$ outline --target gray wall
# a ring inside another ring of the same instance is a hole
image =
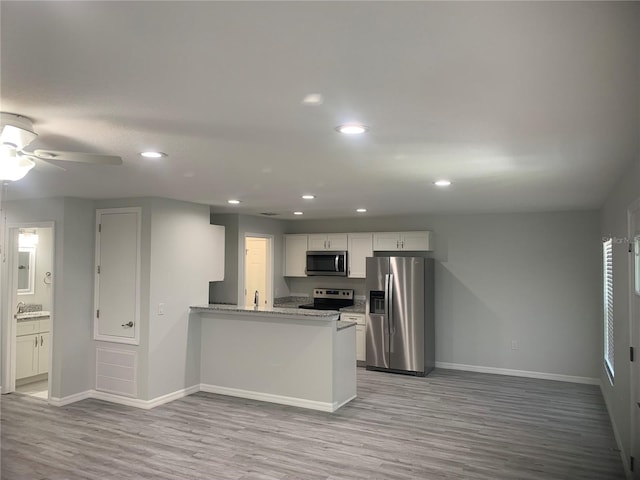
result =
[[[200,384],[200,320],[189,321],[189,306],[206,304],[208,299],[208,285],[211,278],[212,264],[216,257],[212,247],[212,228],[209,222],[209,206],[164,199],[153,199],[151,217],[151,267],[150,271],[151,285],[149,299],[149,399]],[[160,303],[164,304],[164,314],[160,315],[157,308]]]
[[[225,227],[225,262],[224,281],[209,282],[209,296],[208,303],[223,303],[238,304],[238,258],[239,252],[238,248],[239,236],[239,215],[235,214],[211,214],[210,219],[210,223],[216,225],[221,225]]]
[[[286,226],[285,221],[263,217],[233,214],[211,214],[211,224],[225,225],[225,274],[224,281],[218,282],[211,282],[209,290],[209,303],[227,303],[236,304],[244,299],[242,294],[244,274],[244,238],[246,234],[264,234],[273,236],[274,260],[274,297],[289,295],[289,289],[282,276],[283,262],[283,236]]]
[[[54,385],[50,396],[58,398],[93,389],[93,372],[95,368],[88,359],[92,358],[91,328],[93,303],[93,201],[69,198],[46,199],[5,202],[3,206],[9,224],[52,221],[55,225],[54,252],[54,264],[53,307],[55,314],[52,319],[53,339],[53,361],[50,373]],[[3,289],[1,312],[4,338],[7,312],[5,305],[7,291]],[[2,272],[2,283],[6,286],[6,271]]]
[[[593,211],[577,212],[479,215],[429,215],[288,222],[288,233],[427,230],[434,231],[436,270],[436,361],[456,364],[511,369],[594,378],[599,378],[599,361],[594,354],[600,347],[601,332],[600,309],[600,253],[598,212]],[[291,291],[309,290],[312,285],[334,286],[331,279],[287,279]],[[519,350],[511,350],[511,340],[519,341]],[[356,280],[353,284],[358,294],[362,284]]]
[[[623,448],[623,458],[629,459],[631,442],[630,419],[631,402],[629,351],[630,341],[629,337],[630,327],[629,297],[630,289],[628,241],[613,242],[614,335],[615,384],[612,386],[604,369],[602,334],[598,347],[598,363],[604,397]],[[601,237],[613,237],[617,239],[625,239],[629,237],[627,210],[632,203],[640,198],[640,157],[628,167],[612,190],[601,211]],[[599,315],[599,322],[602,327],[602,315]]]

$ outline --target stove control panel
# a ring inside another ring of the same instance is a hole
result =
[[[313,298],[322,298],[335,299],[350,300],[354,298],[354,289],[333,289],[319,288],[315,288],[313,292]]]

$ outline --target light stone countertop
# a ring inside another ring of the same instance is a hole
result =
[[[338,331],[340,331],[347,328],[353,327],[358,324],[356,323],[358,322],[348,321],[344,321],[340,320],[336,322],[337,330]]]
[[[39,311],[24,312],[15,315],[16,320],[28,320],[45,317],[49,317],[50,316],[50,312],[41,310]]]
[[[262,307],[256,308],[252,306],[233,305],[223,304],[210,304],[206,305],[198,305],[190,307],[192,311],[199,312],[219,312],[245,314],[257,314],[265,316],[284,317],[307,317],[311,319],[330,321],[334,321],[338,319],[339,312],[336,310],[319,310],[277,307]]]
[[[340,309],[340,312],[349,313],[353,313],[364,314],[365,312],[365,301],[363,300],[356,300],[353,306],[345,307]]]

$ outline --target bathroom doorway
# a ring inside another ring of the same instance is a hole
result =
[[[273,256],[272,237],[268,236],[261,236],[258,234],[246,234],[244,241],[244,304],[247,306],[256,306],[265,307],[272,306],[273,302],[272,291],[272,270]]]
[[[51,385],[50,376],[52,357],[51,343],[53,322],[54,242],[54,228],[51,222],[35,224],[9,225],[8,265],[8,285],[10,289],[6,329],[7,335],[3,343],[9,356],[2,359],[8,365],[6,393],[12,392],[46,400],[50,398]]]

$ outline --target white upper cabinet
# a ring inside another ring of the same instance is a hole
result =
[[[373,251],[428,251],[432,250],[431,241],[431,231],[412,231],[410,232],[381,232],[373,234]]]
[[[373,233],[353,233],[348,235],[348,263],[349,267],[348,272],[348,276],[352,278],[366,278],[366,257],[373,257]]]
[[[293,234],[291,235],[284,235],[285,262],[284,267],[284,276],[295,277],[305,277],[306,261],[306,254],[308,243],[307,244],[308,239],[306,234]]]
[[[312,251],[335,250],[347,250],[348,246],[347,233],[342,233],[338,234],[308,234],[308,250]]]

